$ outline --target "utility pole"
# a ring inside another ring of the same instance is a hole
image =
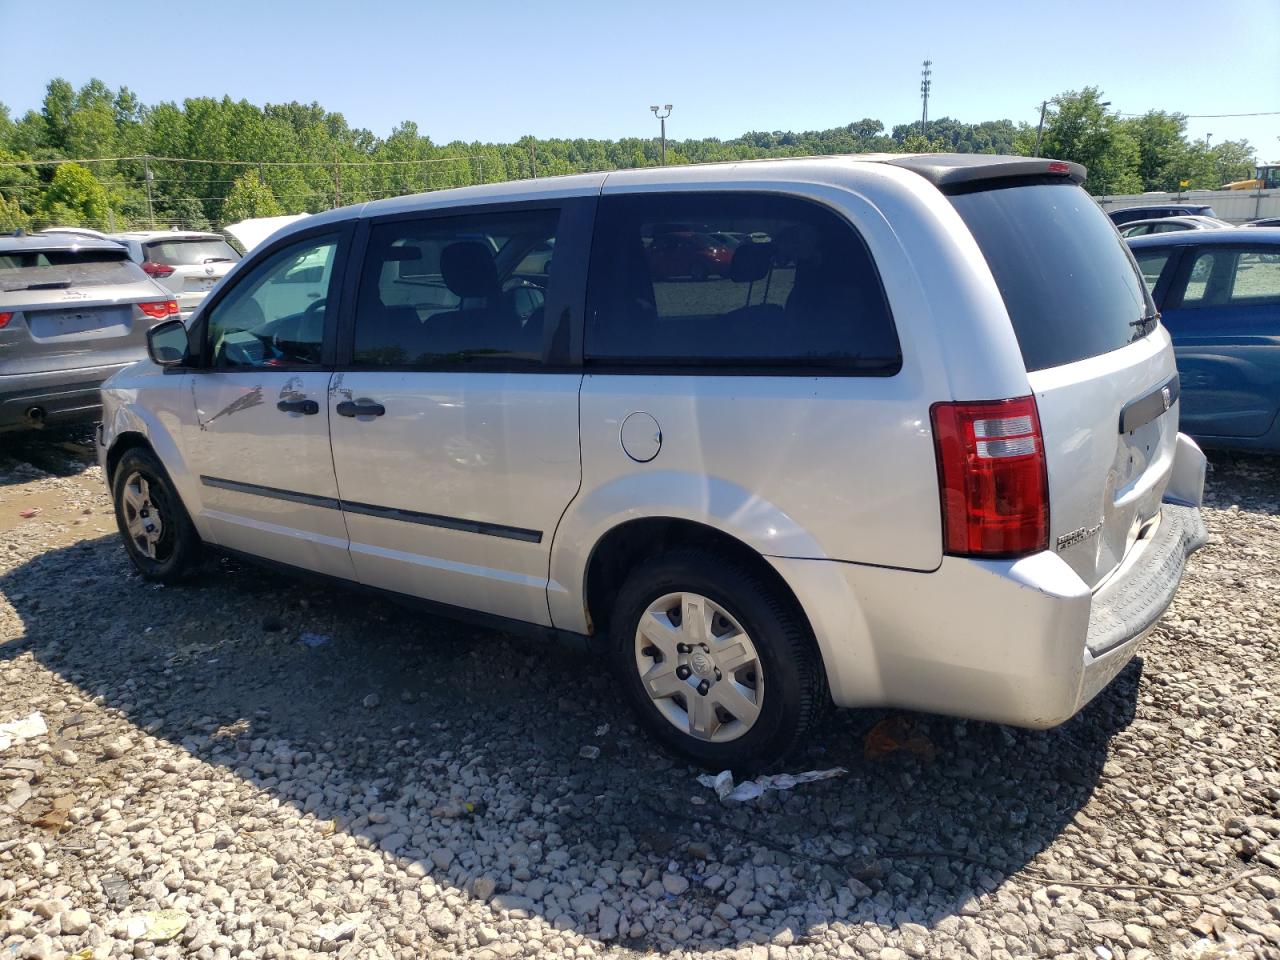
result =
[[[921,83],[920,87],[922,99],[922,110],[921,135],[927,142],[927,128],[928,102],[931,86],[931,67],[933,62],[929,59],[925,59],[922,63]]]
[[[341,167],[338,160],[337,150],[335,145],[333,156],[334,158],[334,208],[341,207]]]
[[[672,104],[666,104],[661,107],[654,105],[649,108],[660,121],[661,151],[661,163],[665,166],[666,158],[666,148],[665,119],[670,116],[672,108]]]
[[[1040,123],[1036,125],[1036,147],[1034,152],[1037,157],[1040,156],[1040,139],[1044,134],[1044,112],[1049,109],[1049,100],[1040,100]]]
[[[144,155],[143,159],[144,165],[144,178],[145,182],[149,217],[149,222],[151,229],[155,230],[155,225],[153,201],[153,175],[149,163],[150,159],[149,155]]]
[[[531,172],[532,178],[537,178],[536,144],[536,140],[531,136],[529,140],[529,147],[531,167]]]

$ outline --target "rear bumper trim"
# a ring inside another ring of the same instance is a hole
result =
[[[1188,557],[1207,541],[1207,531],[1198,508],[1167,502],[1162,505],[1160,523],[1149,542],[1135,548],[1143,551],[1128,568],[1093,595],[1086,645],[1090,654],[1096,657],[1144,633],[1159,619],[1174,597]]]

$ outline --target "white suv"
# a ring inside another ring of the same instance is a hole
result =
[[[180,317],[186,319],[216,284],[242,256],[223,236],[213,233],[171,230],[167,231],[134,231],[108,235],[111,239],[125,246],[131,257],[151,278],[171,292],[179,306]]]
[[[611,661],[622,692],[656,736],[706,765],[752,768],[774,761],[803,739],[827,706],[901,706],[1039,728],[1070,718],[1118,673],[1171,600],[1189,553],[1202,543],[1203,454],[1177,430],[1178,380],[1170,342],[1116,227],[1080,187],[1083,168],[1058,161],[990,156],[883,155],[645,169],[500,184],[387,200],[315,216],[281,231],[237,266],[186,326],[172,321],[153,330],[151,358],[106,383],[100,453],[130,556],[145,577],[171,581],[189,570],[202,544],[267,559],[539,635],[584,640]]]

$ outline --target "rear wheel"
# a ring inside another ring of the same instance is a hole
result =
[[[146,579],[166,583],[178,580],[189,571],[198,558],[200,546],[199,538],[165,470],[153,453],[143,448],[136,448],[126,452],[118,463],[113,478],[112,488],[117,524],[130,559],[136,568]]]
[[[800,745],[820,715],[827,699],[824,673],[809,629],[791,597],[750,567],[708,551],[690,549],[649,560],[632,572],[622,587],[613,612],[610,645],[614,665],[632,706],[651,733],[671,748],[715,769],[751,770],[769,765]]]

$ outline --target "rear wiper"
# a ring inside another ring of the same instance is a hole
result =
[[[8,287],[4,288],[9,292],[27,290],[56,289],[64,289],[69,287],[73,284],[71,280],[57,280],[34,283],[23,286]]]
[[[1139,328],[1144,328],[1149,324],[1154,324],[1160,319],[1161,313],[1157,312],[1142,317],[1135,321],[1130,321],[1128,325]]]
[[[205,264],[220,262],[232,262],[232,258],[222,257],[214,257],[210,258],[206,258],[201,262]]]

